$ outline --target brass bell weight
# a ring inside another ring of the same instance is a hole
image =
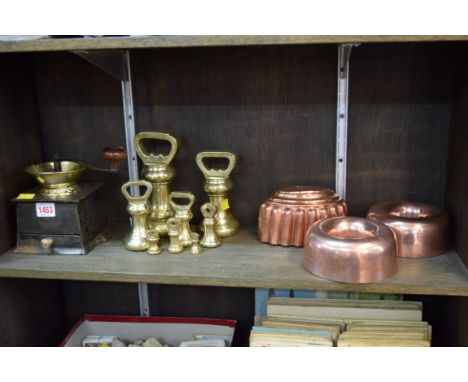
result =
[[[170,193],[169,200],[171,207],[175,212],[174,217],[180,221],[181,230],[179,238],[182,243],[184,247],[188,247],[192,246],[192,241],[190,225],[190,221],[193,216],[191,209],[195,201],[195,197],[192,193],[188,192],[181,192],[175,191]],[[189,202],[186,204],[181,204],[176,202],[176,200],[186,200]]]
[[[159,235],[157,230],[153,229],[149,229],[147,232],[147,238],[149,246],[148,245],[147,253],[151,255],[155,255],[159,254],[163,251],[162,250],[159,245]]]
[[[202,222],[203,228],[203,236],[200,241],[200,245],[207,248],[213,248],[217,247],[221,245],[221,241],[215,230],[215,226],[216,222],[215,217],[217,210],[216,206],[212,203],[209,202],[202,205],[200,209],[202,214],[204,218]]]
[[[153,190],[150,201],[151,208],[148,218],[148,223],[149,227],[158,231],[159,235],[167,235],[167,220],[174,216],[174,211],[169,202],[169,185],[175,176],[175,170],[170,164],[174,158],[178,148],[177,139],[169,134],[157,132],[141,132],[135,136],[135,145],[137,153],[145,165],[141,176],[152,184]],[[160,154],[156,154],[150,151],[145,144],[145,140],[162,141],[170,142],[170,152],[166,155]]]
[[[214,204],[217,209],[215,220],[215,233],[221,237],[226,237],[234,235],[239,230],[239,222],[232,214],[229,203],[228,192],[232,189],[233,185],[230,175],[236,164],[238,156],[234,153],[226,151],[205,151],[197,154],[196,158],[196,162],[199,168],[205,177],[204,190],[208,195],[210,202]],[[228,160],[228,166],[224,169],[218,169],[208,168],[204,161],[207,158],[223,158]]]
[[[170,243],[168,248],[168,252],[176,254],[183,252],[184,246],[180,239],[181,229],[181,223],[179,219],[174,218],[170,218],[167,222],[168,235],[170,239]]]
[[[150,207],[148,200],[153,189],[151,183],[143,180],[138,181],[130,181],[124,184],[121,189],[123,194],[126,198],[128,200],[127,211],[131,216],[132,224],[131,232],[124,238],[124,246],[127,250],[134,251],[145,251],[150,247],[150,243],[148,240],[148,234],[147,217],[150,211]],[[129,187],[145,187],[146,189],[145,193],[141,196],[132,196],[129,192]]]
[[[199,244],[199,233],[191,233],[192,244],[191,248],[190,253],[196,255],[200,254],[202,251],[202,249],[200,245]]]

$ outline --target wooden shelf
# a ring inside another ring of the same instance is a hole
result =
[[[216,249],[205,249],[200,256],[191,255],[188,250],[179,255],[170,254],[165,251],[161,255],[151,256],[144,253],[129,252],[122,248],[120,240],[113,239],[97,247],[86,256],[55,256],[16,254],[10,251],[0,256],[0,277],[6,277],[127,282],[143,282],[161,284],[199,285],[212,286],[249,287],[351,291],[388,293],[468,296],[468,272],[454,250],[434,258],[418,260],[399,259],[399,272],[389,279],[369,284],[344,284],[321,279],[310,274],[301,265],[302,249],[272,246],[258,242],[255,229],[246,229],[234,237],[225,240],[222,246]],[[162,245],[167,248],[167,242]]]
[[[77,50],[118,49],[143,48],[197,47],[210,46],[235,46],[260,45],[307,44],[342,43],[368,43],[391,42],[457,41],[468,40],[468,36],[464,35],[326,35],[304,36],[268,36],[264,35],[256,36],[138,36],[104,37],[62,38],[51,38],[9,41],[0,41],[0,52],[60,51]]]

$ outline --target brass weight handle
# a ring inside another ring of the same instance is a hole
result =
[[[170,193],[169,197],[169,201],[171,206],[174,210],[190,210],[192,207],[195,201],[195,197],[192,193],[188,192],[175,191]],[[186,199],[190,202],[188,204],[182,205],[175,202],[174,199]]]
[[[171,135],[166,133],[156,132],[140,132],[135,137],[135,145],[137,153],[145,165],[169,165],[174,158],[178,148],[178,143],[176,138]],[[151,152],[147,149],[142,141],[148,139],[170,142],[171,148],[168,155],[159,154],[155,154]]]
[[[144,180],[140,180],[138,181],[129,181],[124,184],[123,184],[121,189],[123,194],[129,202],[146,202],[148,199],[153,189],[152,184],[149,182]],[[139,187],[141,187],[139,186],[146,187],[146,191],[145,192],[142,196],[132,196],[128,191],[129,188],[134,186]]]
[[[203,204],[200,209],[202,214],[204,218],[214,218],[215,214],[216,216],[217,209],[216,205],[212,203],[208,202],[204,204]]]
[[[180,233],[181,228],[181,224],[179,219],[173,218],[171,218],[167,220],[167,222],[168,232],[176,235],[176,234]]]
[[[196,158],[196,162],[198,166],[202,172],[206,177],[213,177],[228,178],[235,166],[237,161],[237,156],[235,153],[227,151],[205,151],[197,154]],[[224,158],[228,160],[228,166],[224,169],[211,169],[207,168],[203,160],[206,158]]]

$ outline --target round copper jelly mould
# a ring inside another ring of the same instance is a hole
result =
[[[340,282],[353,283],[368,283],[382,280],[395,274],[397,270],[397,250],[394,236],[390,228],[381,223],[360,217],[337,217],[320,221],[309,229],[304,248],[303,266],[311,273],[322,278]]]
[[[391,228],[395,235],[396,239],[398,256],[409,258],[423,258],[437,256],[447,251],[450,247],[450,231],[448,214],[443,210],[437,207],[431,205],[415,202],[382,202],[371,207],[368,212],[368,218],[385,224]]]

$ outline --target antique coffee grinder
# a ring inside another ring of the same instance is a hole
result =
[[[121,160],[127,157],[126,151],[122,148],[104,148],[103,155],[110,163],[110,169],[98,169],[79,162],[55,160],[51,162],[31,165],[24,170],[34,177],[40,186],[20,194],[13,200],[17,207],[17,245],[15,251],[19,253],[79,255],[88,253],[96,244],[97,239],[104,229],[105,221],[105,215],[100,198],[101,183],[78,183],[78,179],[86,169],[115,173],[119,170]]]

